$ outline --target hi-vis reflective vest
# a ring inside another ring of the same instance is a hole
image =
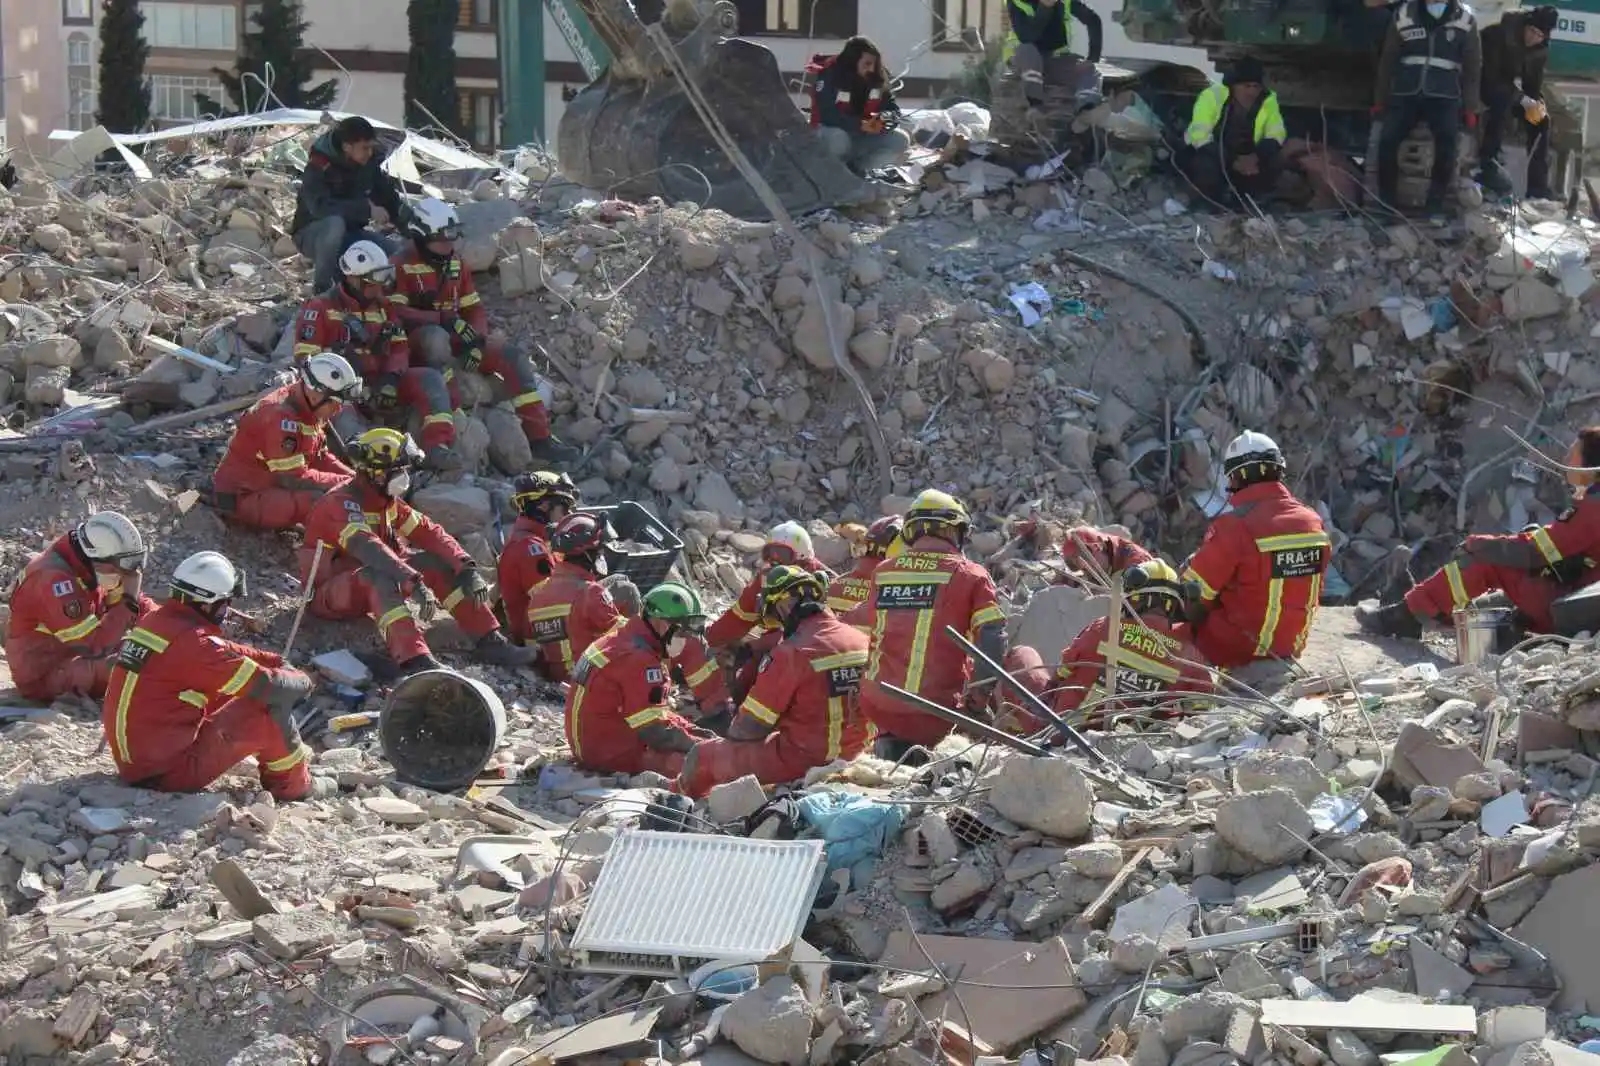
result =
[[[1229,86],[1215,85],[1202,92],[1196,99],[1190,123],[1185,134],[1185,142],[1192,147],[1200,147],[1212,140],[1230,94]],[[1266,140],[1286,141],[1286,132],[1276,94],[1267,90],[1260,99],[1254,122],[1254,139],[1256,143]]]
[[[1064,43],[1049,54],[1060,55],[1070,52],[1073,38],[1074,20],[1070,12],[1070,0],[1062,0],[1056,6],[1057,17],[1062,20],[1063,26]],[[1012,26],[1003,41],[1002,62],[1009,63],[1021,41]],[[1014,7],[1030,18],[1036,14],[1035,4],[1024,0],[1008,0],[1009,6]]]
[[[1401,42],[1397,62],[1390,81],[1389,95],[1394,96],[1423,96],[1451,99],[1461,98],[1463,94],[1462,69],[1469,43],[1475,39],[1478,31],[1470,9],[1456,4],[1451,18],[1430,30],[1420,17],[1419,2],[1405,3],[1397,10],[1394,25]]]

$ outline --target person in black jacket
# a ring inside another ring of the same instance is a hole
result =
[[[1078,90],[1097,88],[1097,78],[1092,65],[1100,60],[1103,43],[1103,26],[1099,15],[1080,0],[1007,0],[1010,29],[1005,41],[1003,56],[1020,77],[1028,103],[1032,105],[1043,103],[1046,85],[1066,86]],[[1073,52],[1073,20],[1081,21],[1089,34],[1086,61]]]
[[[387,222],[397,227],[403,223],[406,210],[398,184],[380,168],[383,158],[372,123],[359,116],[347,117],[313,143],[302,175],[291,233],[297,249],[314,263],[313,292],[327,291],[339,278],[338,259],[350,245],[362,240],[374,241],[392,256],[399,250],[399,237],[376,234],[367,227]]]
[[[1497,24],[1481,29],[1482,62],[1482,101],[1485,109],[1479,159],[1484,186],[1502,195],[1512,192],[1512,182],[1499,160],[1508,121],[1516,124],[1525,135],[1528,153],[1526,196],[1535,200],[1555,197],[1549,183],[1549,157],[1551,124],[1544,98],[1542,82],[1549,53],[1549,39],[1558,22],[1558,9],[1552,6],[1541,6],[1528,10],[1507,12]]]
[[[897,162],[909,149],[910,137],[895,127],[899,113],[880,50],[867,38],[859,36],[850,38],[835,58],[817,63],[813,97],[813,123],[825,148],[862,176]]]

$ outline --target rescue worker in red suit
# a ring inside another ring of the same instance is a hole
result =
[[[213,503],[225,519],[250,528],[280,530],[302,525],[317,499],[353,476],[353,472],[328,449],[325,436],[329,423],[346,401],[354,402],[363,384],[347,360],[335,353],[321,352],[299,363],[297,380],[266,393],[240,419],[212,481]]]
[[[455,253],[455,243],[461,236],[461,223],[455,208],[439,199],[426,198],[415,204],[404,226],[411,244],[392,261],[397,273],[396,288],[391,299],[409,334],[412,357],[442,372],[450,388],[452,407],[460,406],[454,377],[461,371],[481,373],[494,382],[496,399],[507,399],[519,417],[536,461],[565,462],[576,460],[579,452],[552,436],[547,409],[539,391],[540,380],[526,354],[510,355],[501,339],[490,336],[487,315],[470,272]]]
[[[606,524],[594,514],[577,513],[564,518],[551,533],[550,545],[556,554],[550,577],[537,587],[529,598],[528,615],[531,634],[540,651],[540,673],[551,682],[568,681],[576,659],[596,640],[630,617],[638,616],[640,605],[639,590],[622,574],[607,577],[603,583],[598,570],[602,564],[601,552],[608,536]]]
[[[760,665],[756,682],[742,702],[725,738],[701,741],[687,754],[679,789],[693,798],[705,795],[712,787],[752,773],[765,785],[801,779],[812,768],[854,758],[865,749],[873,730],[859,710],[860,675],[868,660],[869,638],[837,617],[825,602],[826,586],[822,577],[796,566],[776,566],[767,572],[762,596],[763,616],[778,619],[784,637]]]
[[[729,686],[734,703],[740,702],[753,684],[761,659],[773,649],[781,638],[781,628],[774,620],[762,618],[760,594],[766,572],[776,565],[795,565],[813,573],[826,573],[826,568],[815,558],[811,536],[799,522],[785,521],[770,530],[755,572],[736,600],[706,631],[706,640],[723,663],[733,669],[733,677]]]
[[[147,551],[141,535],[126,516],[112,510],[93,514],[28,562],[11,596],[5,646],[7,661],[19,693],[28,700],[48,702],[65,695],[104,696],[112,659],[126,630],[157,605],[142,594],[142,577]]]
[[[973,678],[973,665],[964,651],[944,631],[951,625],[999,664],[1006,656],[1004,621],[993,579],[984,568],[962,554],[970,523],[965,507],[951,495],[930,488],[919,495],[905,514],[903,536],[908,548],[897,558],[885,561],[874,573],[868,607],[871,632],[870,656],[861,691],[861,708],[880,733],[874,748],[877,756],[913,765],[928,758],[913,747],[932,748],[952,732],[950,723],[904,702],[880,687],[889,683],[953,710],[968,703],[967,683]],[[983,683],[992,679],[992,671],[979,662],[976,675]]]
[[[518,475],[513,485],[512,504],[519,513],[497,561],[497,585],[505,610],[508,632],[514,643],[524,644],[529,636],[528,603],[533,590],[551,575],[554,560],[548,544],[548,531],[579,506],[579,492],[568,475],[545,471]]]
[[[1304,650],[1321,597],[1325,572],[1331,559],[1331,544],[1317,512],[1294,497],[1282,482],[1287,464],[1273,439],[1252,430],[1235,438],[1225,450],[1223,463],[1231,507],[1213,520],[1203,541],[1183,571],[1195,641],[1207,661],[1226,670],[1260,659],[1294,660]]]
[[[306,359],[326,349],[345,356],[366,383],[366,402],[359,414],[348,407],[332,420],[337,431],[348,441],[365,428],[362,417],[381,423],[405,421],[413,411],[421,417],[420,437],[430,468],[459,469],[459,458],[451,451],[455,440],[454,407],[444,378],[437,369],[411,366],[411,354],[404,326],[389,295],[395,273],[383,249],[371,241],[357,241],[340,256],[340,284],[305,302],[296,321],[295,360]]]
[[[841,618],[846,618],[849,612],[858,611],[859,622],[852,620],[852,624],[865,624],[865,606],[871,584],[871,575],[892,551],[896,554],[905,547],[900,537],[904,518],[900,515],[888,515],[877,520],[864,531],[859,543],[862,554],[853,569],[845,574],[835,577],[828,587],[827,607]]]
[[[489,606],[490,588],[475,562],[445,530],[405,502],[411,470],[423,457],[407,434],[378,427],[362,434],[348,446],[357,476],[319,501],[309,515],[299,559],[302,583],[315,582],[309,609],[314,616],[339,621],[367,616],[375,620],[390,655],[404,674],[439,668],[408,605],[408,598],[416,601],[422,623],[428,623],[441,605],[455,620],[463,632],[476,640],[476,656],[485,663],[508,666],[528,665],[537,653],[509,644]],[[318,543],[324,547],[320,567],[312,573]]]
[[[175,568],[168,601],[141,619],[120,643],[101,716],[106,739],[122,780],[134,786],[170,792],[200,791],[245,758],[255,758],[262,787],[279,801],[297,800],[312,793],[308,746],[303,743],[293,719],[294,707],[312,691],[308,676],[286,665],[281,656],[225,639],[220,625],[233,599],[245,593],[243,577],[223,554],[208,551],[189,556]]]
[[[1136,543],[1123,537],[1086,526],[1079,526],[1068,530],[1063,539],[1061,550],[1063,562],[1070,573],[1069,583],[1081,583],[1084,578],[1100,574],[1110,578],[1155,559],[1151,553]]]
[[[684,585],[668,581],[646,592],[639,616],[600,638],[578,659],[567,694],[565,720],[567,743],[575,764],[593,772],[631,775],[651,771],[676,778],[682,770],[686,753],[699,741],[713,736],[673,710],[670,668],[686,651],[702,644],[705,611],[696,592]]]
[[[1379,635],[1420,638],[1427,623],[1450,623],[1454,611],[1468,606],[1475,598],[1496,590],[1504,592],[1518,612],[1521,628],[1541,634],[1555,631],[1550,609],[1554,601],[1600,580],[1600,496],[1587,495],[1600,465],[1600,425],[1583,428],[1569,451],[1567,479],[1576,503],[1551,523],[1507,535],[1470,535],[1449,563],[1407,592],[1402,601],[1377,607],[1361,606],[1356,617],[1363,629]]]
[[[1076,726],[1098,728],[1107,713],[1125,712],[1152,717],[1170,718],[1172,693],[1208,694],[1214,691],[1214,679],[1195,645],[1187,622],[1184,592],[1178,573],[1163,560],[1151,560],[1128,569],[1124,575],[1126,600],[1137,617],[1123,619],[1115,650],[1108,641],[1109,617],[1096,618],[1063,652],[1050,702],[1056,713]],[[1103,689],[1107,656],[1116,651],[1115,699],[1107,700]]]

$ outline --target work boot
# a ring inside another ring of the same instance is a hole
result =
[[[565,443],[552,435],[538,440],[530,439],[529,443],[533,459],[549,463],[568,464],[577,462],[581,457],[582,453],[580,449]]]
[[[1479,179],[1484,188],[1498,196],[1505,196],[1511,194],[1513,190],[1513,182],[1510,176],[1498,160],[1489,160],[1481,163]]]
[[[444,665],[428,652],[413,657],[399,664],[399,677],[407,677],[424,671],[445,669]]]
[[[1402,600],[1401,601],[1376,607],[1364,605],[1358,606],[1355,613],[1358,624],[1362,630],[1373,635],[1414,639],[1420,639],[1423,632],[1422,622]]]
[[[1549,186],[1537,187],[1530,186],[1526,192],[1525,199],[1532,200],[1541,200],[1550,201],[1561,199]]]
[[[465,466],[465,461],[458,451],[447,445],[439,444],[427,450],[422,464],[425,469],[440,473],[451,473],[461,471]]]
[[[501,630],[495,629],[483,635],[477,642],[475,649],[475,657],[481,662],[490,665],[514,668],[531,666],[539,655],[538,647],[519,647],[510,643]]]

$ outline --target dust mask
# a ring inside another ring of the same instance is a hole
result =
[[[688,640],[687,636],[681,635],[675,635],[666,643],[666,649],[669,657],[676,659],[686,650],[688,644]]]
[[[403,471],[391,477],[387,485],[387,493],[392,498],[401,498],[409,491],[411,484],[409,472]]]
[[[1430,2],[1425,5],[1428,15],[1432,18],[1437,20],[1443,16],[1447,8],[1447,3],[1437,2]]]
[[[122,574],[117,572],[106,573],[97,570],[95,574],[97,586],[101,591],[110,592],[122,588],[124,581]]]

